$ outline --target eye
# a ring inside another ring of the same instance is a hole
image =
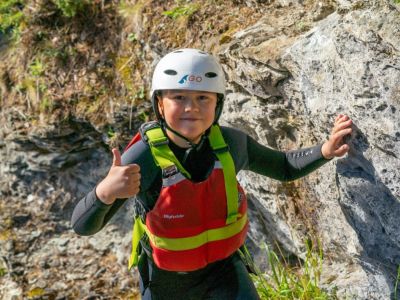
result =
[[[182,95],[177,94],[179,95],[174,95],[172,98],[175,100],[181,101],[185,99],[186,98]]]
[[[205,95],[200,95],[199,94],[198,99],[202,101],[209,100],[210,99],[209,96]]]

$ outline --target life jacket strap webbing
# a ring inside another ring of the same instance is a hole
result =
[[[209,136],[210,145],[217,156],[222,165],[227,199],[227,215],[226,224],[229,224],[235,222],[239,216],[238,213],[239,198],[234,162],[230,154],[228,145],[224,141],[220,128],[216,125],[212,125]]]
[[[130,270],[133,266],[137,266],[138,262],[139,255],[138,250],[139,243],[146,231],[146,226],[142,221],[139,215],[135,219],[132,235],[132,246],[131,255],[129,261],[128,267]]]
[[[190,175],[184,168],[168,146],[168,139],[165,135],[163,131],[160,127],[154,127],[145,132],[146,136],[147,135],[150,147],[152,153],[156,163],[161,169],[165,169],[171,166],[175,165],[186,177],[190,179],[191,177]]]

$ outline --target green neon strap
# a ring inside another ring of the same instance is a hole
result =
[[[207,230],[195,236],[182,238],[169,238],[159,237],[149,232],[146,227],[146,232],[149,238],[154,245],[158,248],[173,251],[183,251],[197,248],[209,242],[227,239],[241,232],[247,223],[247,214],[245,214],[235,222],[220,228],[213,229]]]
[[[135,220],[132,235],[132,248],[131,255],[129,261],[128,267],[130,270],[133,266],[137,266],[138,262],[138,248],[139,242],[142,237],[146,231],[146,227],[141,220],[140,217],[136,217]]]
[[[226,224],[231,224],[229,223],[235,222],[238,217],[238,201],[239,203],[236,175],[234,163],[228,147],[224,140],[220,129],[218,125],[213,125],[210,132],[209,137],[210,144],[213,150],[217,156],[222,165],[225,186],[227,199],[227,215]]]
[[[148,130],[145,134],[148,136],[150,148],[157,165],[162,169],[168,168],[173,165],[176,165],[180,172],[184,174],[187,178],[191,179],[191,176],[184,168],[168,146],[168,140],[163,131],[160,127],[156,127]]]

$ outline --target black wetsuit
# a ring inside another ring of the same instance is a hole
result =
[[[256,291],[243,263],[237,253],[223,260],[215,262],[200,270],[189,272],[172,272],[159,269],[151,260],[151,250],[145,239],[141,241],[143,249],[138,266],[141,277],[140,285],[143,299],[258,299]],[[221,127],[224,138],[229,147],[237,173],[241,170],[248,170],[282,181],[290,181],[306,175],[329,161],[323,158],[320,145],[310,148],[291,151],[286,153],[262,146],[249,136],[238,130],[226,127]],[[135,163],[141,166],[141,190],[135,199],[145,211],[151,210],[157,200],[161,187],[161,169],[155,165],[149,146],[144,141],[138,141],[122,155],[122,165]],[[126,199],[118,199],[111,205],[106,205],[98,199],[93,188],[76,206],[72,218],[72,226],[79,235],[91,235],[101,230],[121,206]],[[214,164],[215,157],[207,140],[198,151],[193,151],[182,165],[192,176],[192,180],[198,182],[204,180],[208,175]],[[186,150],[170,142],[169,146],[181,163]]]

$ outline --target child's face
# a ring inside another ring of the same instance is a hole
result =
[[[184,136],[192,142],[197,143],[200,139],[201,135],[211,126],[214,120],[217,100],[217,93],[199,91],[183,90],[165,90],[159,99],[158,104],[160,113],[171,128]],[[179,145],[181,141],[174,135],[169,135],[173,142]]]

